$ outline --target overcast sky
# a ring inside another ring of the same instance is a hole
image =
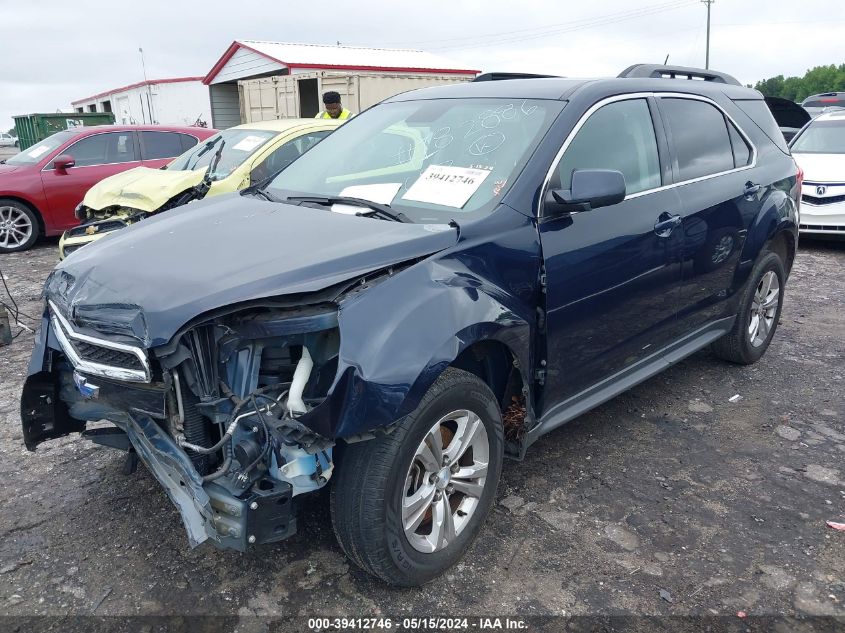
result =
[[[43,0],[0,0],[0,131],[10,128],[13,114],[70,110],[70,101],[143,80],[138,46],[144,49],[149,79],[206,74],[235,38],[310,43],[421,48],[456,61],[460,66],[491,70],[536,72],[572,76],[614,75],[634,62],[662,62],[668,53],[671,64],[704,66],[706,6],[697,0],[661,0],[581,2],[554,0],[426,0],[411,2],[372,0],[305,2],[299,1],[145,0],[139,3]],[[717,0],[712,6],[711,67],[729,72],[746,84],[778,74],[801,75],[811,66],[845,62],[845,1],[831,0]]]

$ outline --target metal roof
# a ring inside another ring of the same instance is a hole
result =
[[[236,40],[229,47],[205,77],[204,82],[208,85],[239,49],[246,49],[254,52],[291,69],[381,71],[429,73],[478,74],[479,70],[467,69],[452,61],[421,50],[374,48],[339,45],[325,45],[273,42],[249,40]]]
[[[108,96],[118,93],[127,91],[132,89],[149,85],[151,86],[159,84],[190,82],[199,82],[203,80],[203,77],[184,77],[148,80],[135,83],[118,88],[102,92],[85,98],[72,101],[71,105],[75,105]]]

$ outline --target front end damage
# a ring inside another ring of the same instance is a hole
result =
[[[65,231],[60,239],[59,248],[60,259],[63,259],[73,252],[92,242],[96,241],[108,234],[120,229],[125,228],[151,216],[204,198],[210,189],[211,182],[204,179],[200,182],[190,186],[162,202],[153,197],[142,195],[133,196],[130,192],[124,191],[107,205],[100,207],[90,207],[83,202],[75,209],[75,216],[80,221],[80,225]]]
[[[309,413],[325,400],[338,371],[339,332],[337,303],[317,301],[289,308],[263,304],[207,318],[182,329],[168,344],[148,351],[126,331],[121,335],[116,327],[105,336],[102,324],[67,314],[62,306],[48,300],[21,402],[25,443],[31,451],[42,441],[77,431],[98,443],[135,451],[179,509],[192,547],[208,540],[218,546],[243,551],[249,545],[279,541],[296,532],[295,497],[322,488],[333,474],[332,441],[308,428]],[[86,429],[87,423],[108,420],[115,427]]]

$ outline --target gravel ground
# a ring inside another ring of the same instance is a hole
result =
[[[845,244],[803,242],[789,284],[780,328],[766,356],[752,368],[726,365],[705,350],[534,444],[523,463],[506,462],[496,506],[475,546],[452,572],[422,589],[393,590],[349,564],[334,540],[324,496],[305,505],[296,537],[243,554],[206,547],[190,550],[177,512],[148,471],[124,476],[122,454],[71,437],[53,441],[28,454],[23,445],[17,405],[33,338],[26,332],[0,351],[0,587],[0,613],[15,615],[276,615],[524,615],[731,615],[845,616],[845,533],[826,527],[826,520],[845,521],[845,361]],[[23,312],[38,315],[40,287],[57,257],[55,240],[26,253],[0,257],[0,265]]]

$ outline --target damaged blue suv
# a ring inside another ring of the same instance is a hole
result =
[[[466,552],[494,502],[504,456],[520,458],[537,438],[706,346],[728,361],[749,365],[762,357],[775,332],[796,247],[801,176],[761,95],[719,72],[639,65],[610,80],[514,79],[435,87],[398,95],[358,115],[266,183],[154,216],[70,255],[46,282],[44,314],[20,404],[26,447],[73,432],[141,459],[178,507],[192,547],[206,541],[236,551],[284,539],[296,531],[296,509],[302,496],[329,487],[333,526],[343,551],[364,569],[396,585],[421,585],[450,567]]]

